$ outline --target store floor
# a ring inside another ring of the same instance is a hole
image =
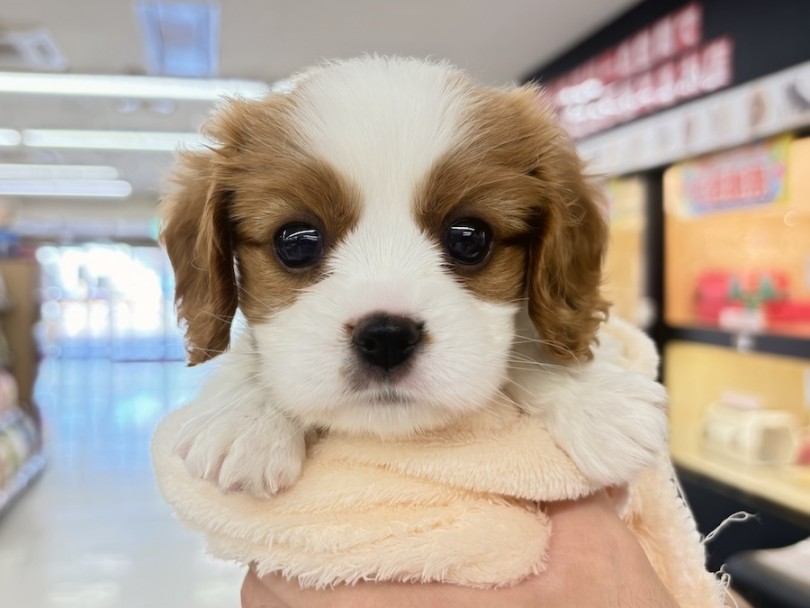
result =
[[[205,370],[188,369],[180,362],[113,362],[106,360],[46,360],[42,365],[36,391],[46,422],[48,462],[43,476],[0,521],[0,606],[26,608],[236,608],[242,571],[234,565],[217,562],[205,555],[200,539],[177,523],[158,493],[153,480],[148,452],[150,435],[163,414],[182,403]]]

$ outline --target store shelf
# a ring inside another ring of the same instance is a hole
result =
[[[676,466],[716,482],[798,515],[810,528],[810,467],[785,465],[753,465],[727,451],[730,444],[717,444],[717,435],[705,433],[712,414],[722,403],[731,413],[739,406],[740,417],[744,415],[745,409],[778,412],[795,421],[789,426],[797,432],[809,425],[806,382],[810,377],[810,363],[807,359],[756,353],[741,353],[732,349],[692,342],[671,341],[667,345],[664,358],[664,372],[670,396],[671,453]],[[740,443],[742,451],[750,443]],[[753,452],[747,458],[759,458]],[[768,505],[755,505],[758,510]]]
[[[44,468],[45,462],[45,458],[43,452],[38,452],[29,458],[16,473],[9,483],[0,489],[0,517],[2,517],[15,501],[35,480]]]
[[[683,446],[673,446],[672,457],[676,465],[735,488],[749,494],[786,508],[797,513],[804,519],[810,522],[810,467],[790,466],[748,465],[699,448],[695,449]]]
[[[714,328],[698,327],[676,327],[669,325],[666,329],[666,336],[668,340],[678,340],[739,349],[742,346],[746,346],[745,350],[810,359],[810,339],[783,335],[767,334],[749,335],[741,336],[735,333]]]
[[[587,160],[591,171],[598,174],[621,175],[644,171],[696,156],[741,145],[777,134],[804,129],[810,126],[810,107],[796,105],[791,100],[796,82],[803,82],[810,77],[810,62],[804,62],[753,81],[609,130],[580,140],[578,144],[579,153]],[[770,112],[766,120],[759,122],[751,120],[751,109],[757,101],[782,111]],[[725,116],[723,121],[716,116]]]

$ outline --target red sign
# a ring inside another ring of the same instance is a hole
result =
[[[791,137],[785,136],[696,160],[683,163],[681,169],[683,196],[683,213],[692,216],[726,210],[759,206],[782,200],[785,195],[785,178]]]
[[[702,45],[702,6],[692,3],[641,30],[615,47],[604,52],[561,77],[549,83],[546,87],[560,115],[561,122],[575,138],[580,138],[728,85],[732,82],[732,62],[733,46],[730,38],[724,37]]]

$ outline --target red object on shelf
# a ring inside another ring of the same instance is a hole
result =
[[[810,301],[793,301],[789,299],[789,277],[781,271],[746,271],[739,273],[713,270],[704,272],[698,279],[695,294],[695,313],[698,321],[705,324],[718,325],[722,310],[745,308],[746,304],[743,296],[752,297],[766,278],[769,282],[773,293],[771,298],[757,303],[756,307],[761,309],[768,324],[810,322]],[[735,298],[734,293],[735,283],[740,295]]]
[[[695,310],[698,320],[702,323],[714,325],[718,324],[721,310],[730,307],[734,304],[729,300],[730,288],[732,278],[730,274],[722,271],[708,271],[699,276],[695,293]],[[736,305],[741,308],[741,304]]]
[[[800,301],[780,300],[766,303],[763,308],[769,321],[782,323],[787,322],[806,322],[810,321],[810,301]]]

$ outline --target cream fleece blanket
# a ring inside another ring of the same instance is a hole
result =
[[[214,484],[189,477],[182,460],[171,452],[179,427],[195,413],[188,406],[169,415],[158,427],[153,440],[153,459],[160,490],[183,522],[205,534],[212,555],[244,563],[254,562],[260,574],[276,571],[314,587],[361,580],[438,581],[483,587],[508,586],[543,570],[552,526],[538,503],[580,497],[599,489],[588,482],[552,438],[540,419],[507,409],[482,411],[451,428],[412,439],[393,442],[331,434],[310,442],[303,474],[296,486],[270,500],[239,494],[223,495]],[[676,487],[669,461],[664,455],[657,465],[632,482],[619,509],[658,573],[683,608],[723,606],[724,588],[721,582],[705,571],[703,547],[693,520]],[[642,333],[622,323],[612,323],[604,331],[599,356],[611,356],[629,369],[654,376],[658,364],[654,347]]]

